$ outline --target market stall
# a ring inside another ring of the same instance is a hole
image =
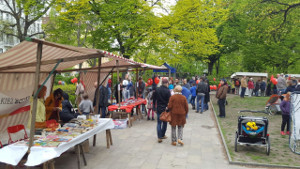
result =
[[[0,136],[1,134],[0,141],[5,144],[7,135],[6,131],[7,127],[17,124],[23,124],[25,127],[29,116],[31,116],[31,126],[29,134],[28,146],[22,146],[19,148],[26,151],[30,157],[36,152],[36,148],[34,140],[34,125],[36,120],[37,95],[43,86],[47,86],[47,95],[51,94],[54,79],[55,72],[64,72],[64,70],[87,60],[87,59],[98,58],[98,64],[96,68],[91,68],[97,70],[97,81],[99,85],[105,75],[100,73],[104,73],[109,74],[115,67],[119,77],[119,72],[122,67],[126,69],[131,68],[135,68],[137,72],[139,68],[147,69],[150,66],[140,63],[113,54],[108,52],[95,49],[90,49],[59,44],[36,39],[27,39],[5,53],[0,54],[0,78],[2,84],[0,88],[0,98],[1,102],[0,111]],[[29,106],[29,101],[31,96],[33,101],[32,112],[25,108]],[[109,63],[112,65],[103,66],[102,58],[109,58]],[[2,151],[10,151],[10,145],[0,150]],[[67,71],[77,71],[82,69],[75,69]],[[91,132],[94,136],[94,141],[95,139],[96,133]],[[27,161],[28,166],[34,165]],[[99,102],[97,97],[97,106]],[[66,145],[66,143],[57,146]],[[80,141],[75,143],[80,144]],[[152,66],[155,68],[160,68],[158,67]],[[112,139],[107,138],[108,141]],[[22,153],[18,155],[21,157]]]

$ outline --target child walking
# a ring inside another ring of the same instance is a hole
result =
[[[83,100],[80,102],[79,107],[80,114],[89,115],[90,113],[94,113],[94,110],[92,101],[88,99],[88,95],[86,94],[83,95]]]
[[[153,91],[149,88],[148,88],[147,103],[148,114],[147,115],[147,120],[150,120],[150,113],[152,110],[152,120],[154,120],[154,115],[153,104],[153,100],[152,95],[153,97]]]
[[[282,118],[281,131],[281,135],[285,135],[284,131],[285,127],[286,124],[287,126],[287,130],[286,134],[289,135],[290,133],[290,92],[288,92],[283,100],[280,104],[280,106],[282,113]]]

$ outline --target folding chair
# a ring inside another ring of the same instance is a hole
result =
[[[28,138],[27,132],[26,131],[24,125],[20,124],[18,125],[12,126],[7,128],[7,130],[9,137],[8,144],[11,144],[18,141],[23,140]],[[25,134],[24,133],[24,138],[14,141],[12,140],[11,135],[12,134],[16,133],[22,130],[23,130],[24,130]]]

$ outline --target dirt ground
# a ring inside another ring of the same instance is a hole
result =
[[[228,105],[226,105],[226,118],[219,118],[219,120],[223,134],[224,135],[229,152],[233,161],[244,162],[259,163],[270,164],[283,165],[296,166],[300,166],[299,155],[293,153],[289,148],[289,135],[281,136],[280,133],[281,122],[282,118],[280,113],[272,116],[262,113],[237,113],[241,110],[264,110],[267,101],[270,97],[246,97],[243,99],[236,95],[229,94],[227,97]],[[249,116],[256,116],[267,117],[269,121],[268,133],[270,134],[271,149],[269,157],[266,153],[265,147],[238,145],[238,152],[234,152],[235,133],[237,129],[238,122],[238,118],[240,115]],[[211,98],[216,112],[218,116],[219,113],[219,108],[217,104],[217,100],[213,95]]]

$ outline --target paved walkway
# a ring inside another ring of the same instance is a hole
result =
[[[99,133],[97,141],[97,146],[93,148],[90,145],[90,152],[86,154],[88,164],[84,169],[139,169],[190,169],[231,168],[245,168],[245,167],[233,165],[229,165],[224,152],[222,146],[215,124],[212,118],[212,111],[207,111],[202,114],[196,113],[192,110],[190,110],[186,125],[184,129],[183,136],[184,146],[172,146],[170,139],[170,126],[168,126],[167,135],[169,138],[165,140],[161,143],[157,143],[156,132],[156,121],[148,121],[145,119],[134,121],[131,128],[112,130],[113,144],[114,144],[110,149],[106,149],[105,133]],[[60,158],[56,159],[56,163],[55,165],[57,169],[77,168],[76,156],[74,153],[74,149],[63,154]]]

